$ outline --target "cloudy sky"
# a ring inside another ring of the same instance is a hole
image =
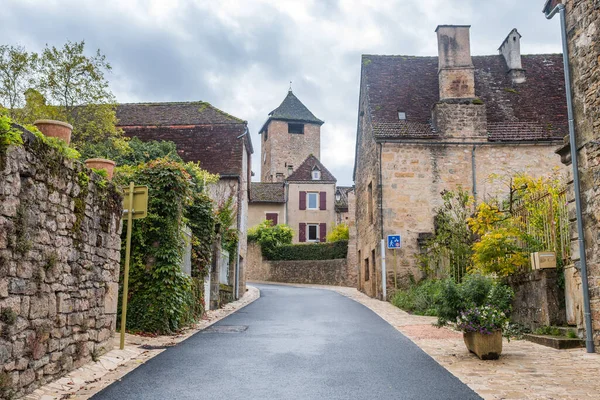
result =
[[[541,12],[545,0],[196,0],[2,0],[3,6],[0,15],[0,44],[23,44],[28,50],[39,51],[46,43],[60,47],[66,40],[77,41],[84,39],[90,53],[100,48],[114,68],[109,77],[112,89],[119,102],[178,101],[204,100],[229,113],[248,121],[256,149],[253,161],[255,173],[259,177],[260,143],[257,132],[271,110],[277,107],[285,96],[291,80],[294,92],[317,117],[326,121],[322,128],[322,160],[344,186],[352,183],[361,54],[437,55],[435,28],[439,24],[471,24],[471,52],[475,55],[494,54],[508,32],[516,27],[523,36],[521,44],[523,53],[560,53],[560,36],[558,18],[548,22]]]

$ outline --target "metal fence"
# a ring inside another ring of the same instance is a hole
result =
[[[569,221],[566,194],[566,190],[564,190],[555,197],[550,193],[541,194],[528,203],[535,203],[535,207],[528,207],[521,202],[517,202],[511,207],[513,216],[519,217],[521,223],[525,232],[535,240],[542,250],[555,252],[557,260],[568,261],[570,254]]]

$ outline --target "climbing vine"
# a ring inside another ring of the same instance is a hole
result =
[[[149,191],[148,214],[146,218],[135,221],[132,232],[127,329],[131,331],[140,331],[158,334],[165,334],[177,331],[203,314],[203,298],[201,277],[205,274],[210,264],[210,251],[212,244],[214,225],[211,200],[203,193],[197,182],[205,180],[199,175],[201,171],[197,165],[188,165],[165,158],[160,158],[135,167],[129,166],[119,169],[115,178],[123,187],[131,181],[138,185],[148,185]],[[182,237],[182,228],[186,224],[192,231],[192,244],[193,278],[185,274],[182,269],[185,242]],[[124,261],[124,248],[121,261]]]

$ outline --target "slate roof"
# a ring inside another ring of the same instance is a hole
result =
[[[327,169],[315,156],[311,154],[307,158],[287,179],[287,181],[300,182],[328,183],[337,181],[336,179]],[[321,180],[312,180],[312,172],[315,167],[321,171]]]
[[[285,192],[283,183],[272,183],[252,182],[250,189],[250,203],[285,203]]]
[[[244,120],[235,117],[213,106],[207,102],[197,101],[199,102],[175,102],[153,103],[126,103],[117,105],[117,112],[118,126],[153,126],[176,125],[228,124],[246,124]]]
[[[281,104],[275,109],[269,113],[269,117],[261,129],[260,134],[264,131],[271,120],[275,120],[292,121],[313,123],[321,125],[325,122],[314,116],[314,115],[293,93],[290,89],[287,95]]]
[[[543,141],[560,139],[568,134],[567,115],[562,58],[561,54],[523,55],[522,62],[526,78],[524,83],[514,85],[507,73],[507,67],[502,55],[482,56],[472,56],[475,69],[475,93],[486,105],[488,128],[488,141]],[[438,57],[362,55],[362,77],[367,99],[374,134],[376,138],[413,139],[426,139],[440,137],[432,125],[432,108],[439,99],[438,72]],[[398,111],[406,112],[406,121],[398,120]]]

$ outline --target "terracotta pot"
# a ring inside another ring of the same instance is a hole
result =
[[[111,180],[113,176],[114,169],[116,165],[114,161],[106,159],[98,158],[91,159],[87,159],[85,162],[86,166],[89,168],[106,170],[108,179]]]
[[[467,332],[463,333],[464,342],[469,351],[477,355],[481,360],[493,360],[498,359],[502,351],[502,332],[499,330],[491,334],[485,334],[477,332]]]
[[[58,138],[66,142],[68,146],[70,143],[73,126],[65,122],[52,120],[36,120],[34,124],[45,136]]]

